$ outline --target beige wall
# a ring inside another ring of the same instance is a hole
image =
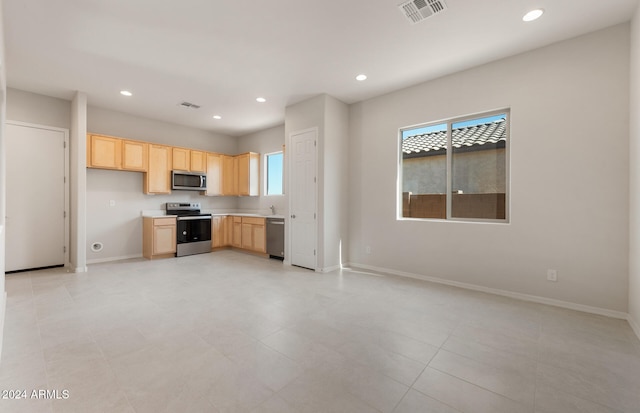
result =
[[[630,187],[630,241],[629,256],[630,262],[629,299],[629,320],[636,333],[640,337],[640,219],[640,5],[632,22],[631,43],[631,83],[630,90],[631,94],[630,117]]]
[[[629,76],[629,24],[624,24],[351,105],[350,242],[351,262],[362,266],[427,277],[567,302],[622,313],[627,312],[628,290]],[[435,120],[477,113],[500,108],[511,108],[511,224],[491,224],[397,220],[398,196],[398,128]],[[558,283],[546,281],[547,269],[558,269]]]
[[[89,106],[88,111],[87,128],[88,132],[118,136],[157,143],[231,154],[235,154],[237,150],[237,142],[236,138],[203,130],[136,116],[124,113],[96,107]]]
[[[288,143],[292,133],[313,128],[318,129],[317,152],[318,188],[317,201],[318,206],[317,271],[328,271],[339,267],[346,259],[348,252],[348,189],[349,137],[349,110],[346,104],[330,96],[323,94],[287,107],[285,115],[285,136]],[[285,252],[289,256],[288,243]]]
[[[348,216],[349,212],[348,205],[349,198],[348,187],[349,153],[349,110],[346,104],[330,96],[326,96],[325,111],[323,154],[320,158],[322,162],[319,169],[322,184],[320,188],[320,201],[323,209],[319,219],[321,230],[323,246],[318,257],[322,259],[322,267],[325,271],[337,268],[348,261]]]
[[[237,138],[238,146],[238,153],[242,153],[251,151],[260,153],[260,196],[256,197],[240,197],[238,200],[238,208],[249,213],[258,213],[271,214],[270,205],[274,206],[278,215],[287,215],[288,207],[288,197],[285,189],[285,195],[269,196],[265,196],[264,180],[265,164],[265,154],[275,152],[282,151],[285,143],[285,129],[284,125],[278,126]],[[287,166],[285,164],[285,174]]]
[[[6,80],[5,65],[3,17],[2,6],[2,1],[0,0],[0,358],[2,355],[2,349],[6,301],[4,273],[5,265],[5,234],[4,230],[5,220],[5,159],[4,130],[6,107]]]
[[[71,129],[71,102],[66,100],[41,95],[12,88],[7,88],[7,120],[24,122],[67,129]]]

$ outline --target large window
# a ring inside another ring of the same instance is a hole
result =
[[[265,154],[265,195],[283,195],[283,152],[279,152]]]
[[[451,120],[400,129],[400,193],[401,211],[397,214],[403,218],[474,220],[506,222],[508,218],[508,196],[509,178],[508,174],[509,110],[505,110]]]

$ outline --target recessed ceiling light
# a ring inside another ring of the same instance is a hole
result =
[[[219,120],[223,118],[219,115],[214,115],[213,118],[217,120]]]
[[[356,80],[361,81],[363,81],[367,79],[367,76],[365,74],[361,74],[357,76],[356,75]]]
[[[543,15],[544,11],[543,9],[536,9],[530,11],[523,16],[522,20],[526,22],[534,21]]]
[[[266,102],[266,99],[262,97],[258,97],[257,99],[256,97],[256,101],[260,103],[262,103]]]
[[[120,90],[120,94],[128,97],[132,96],[132,93],[131,92],[126,90],[122,90],[121,92]]]

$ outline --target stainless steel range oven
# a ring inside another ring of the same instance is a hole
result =
[[[166,215],[177,215],[177,257],[211,252],[211,231],[212,223],[211,214],[201,214],[201,203],[166,203]]]

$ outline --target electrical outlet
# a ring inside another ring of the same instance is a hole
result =
[[[557,270],[553,269],[548,269],[547,272],[547,279],[548,281],[557,282]]]
[[[366,254],[371,254],[371,248],[370,246],[366,246],[365,249]]]

